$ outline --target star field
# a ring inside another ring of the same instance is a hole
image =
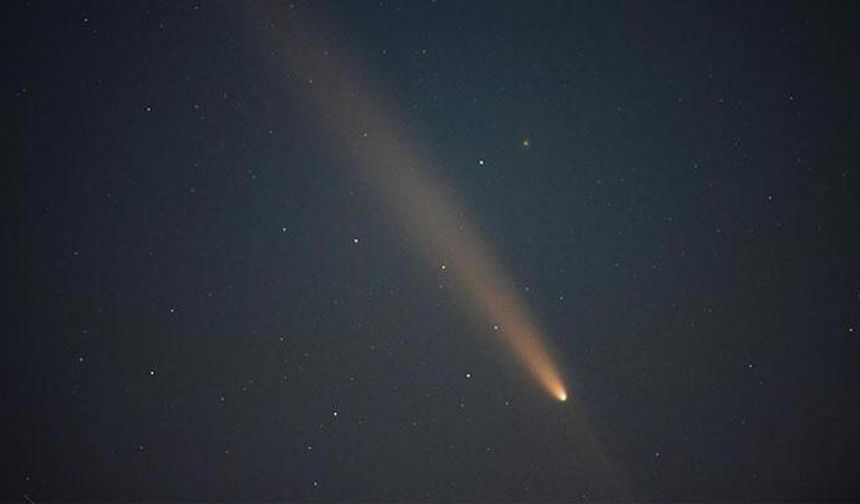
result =
[[[850,3],[677,4],[399,1],[376,2],[14,2],[6,7],[3,101],[2,239],[0,402],[5,435],[0,443],[3,501],[339,501],[848,501],[858,499],[860,319],[860,109],[856,63],[858,8]],[[511,325],[476,308],[475,291],[509,294],[535,322],[565,390],[548,394],[504,343]],[[474,261],[455,240],[474,234],[493,260]],[[415,201],[450,202],[452,206],[409,213]],[[425,167],[440,186],[411,185]],[[416,196],[386,194],[386,187],[408,187]],[[422,213],[428,230],[455,239],[425,240]],[[291,29],[316,42],[296,47]],[[354,99],[344,108],[334,93]]]

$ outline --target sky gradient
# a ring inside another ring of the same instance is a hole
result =
[[[860,466],[860,252],[860,82],[853,48],[860,47],[858,5],[847,2],[437,2],[13,2],[4,15],[2,238],[0,402],[3,501],[517,501],[857,501]]]

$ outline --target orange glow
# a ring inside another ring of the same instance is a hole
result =
[[[391,97],[367,82],[367,72],[353,64],[354,60],[341,54],[342,46],[316,38],[320,31],[310,27],[307,19],[297,20],[291,18],[270,24],[278,47],[285,51],[291,82],[299,84],[302,93],[329,131],[334,144],[352,162],[360,175],[388,205],[390,212],[400,223],[404,232],[417,251],[436,270],[444,260],[444,269],[461,281],[465,302],[490,324],[499,327],[493,333],[511,352],[542,388],[559,401],[567,401],[566,389],[548,350],[540,329],[518,292],[511,284],[510,277],[492,252],[488,243],[470,223],[445,186],[432,176],[433,160],[405,133],[406,129],[391,111]],[[522,145],[527,148],[532,144],[526,138]]]

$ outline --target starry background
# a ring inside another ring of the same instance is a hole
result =
[[[854,2],[402,2],[285,3],[278,8],[325,12],[360,65],[392,96],[401,119],[440,163],[436,168],[508,267],[512,281],[544,326],[576,402],[556,403],[487,347],[487,324],[462,307],[444,270],[429,269],[404,242],[371,188],[356,182],[349,161],[334,152],[325,126],[301,97],[282,52],[266,34],[256,5],[243,2],[14,2],[4,6],[2,241],[0,393],[3,501],[258,500],[306,501],[857,500],[860,469],[860,254],[860,102],[856,56],[860,10]]]

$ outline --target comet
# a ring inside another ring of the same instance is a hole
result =
[[[561,402],[567,401],[568,394],[557,365],[551,356],[547,338],[491,246],[491,242],[470,221],[450,189],[435,176],[433,168],[437,163],[422,145],[407,133],[409,129],[395,112],[394,99],[383,91],[384,87],[371,83],[369,73],[364,66],[357,65],[358,58],[350,57],[341,43],[325,34],[314,20],[292,15],[270,17],[270,34],[277,50],[282,52],[291,83],[328,131],[334,147],[354,165],[358,174],[387,205],[391,217],[397,221],[418,255],[434,268],[444,261],[446,273],[454,274],[462,287],[462,302],[486,321],[497,342],[507,350],[549,396]],[[524,148],[531,146],[531,140],[522,140]]]

